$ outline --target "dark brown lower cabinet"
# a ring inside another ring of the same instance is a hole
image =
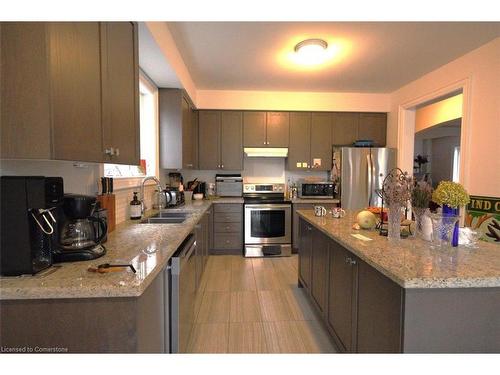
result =
[[[327,325],[334,333],[336,341],[340,341],[341,350],[349,352],[355,351],[355,321],[356,291],[357,263],[357,259],[346,250],[333,240],[330,240],[329,276],[328,293],[328,302]]]
[[[212,233],[213,237],[212,246],[210,250],[210,254],[217,255],[224,254],[241,255],[243,252],[243,204],[238,203],[224,204],[215,204],[213,207],[213,216]]]
[[[299,251],[299,281],[302,286],[310,290],[311,282],[311,277],[312,243],[312,233],[313,229],[311,225],[306,222],[305,220],[301,219],[299,226],[299,236],[300,240]]]
[[[299,280],[328,329],[340,352],[364,353],[500,353],[500,327],[498,313],[500,309],[500,287],[430,288],[403,288],[375,268],[358,258],[353,253],[300,217],[299,224]]]
[[[402,351],[402,332],[403,324],[402,320],[403,302],[403,289],[398,285],[364,262],[359,260],[357,270],[358,281],[357,296],[357,349],[356,351],[360,353],[396,353]]]
[[[402,351],[404,289],[369,265],[355,256],[348,250],[301,218],[299,222],[299,281],[306,290],[326,324],[339,350],[345,352],[375,353],[380,352],[398,353]]]
[[[326,314],[327,308],[328,273],[329,266],[328,261],[330,240],[327,236],[316,230],[314,230],[312,235],[311,278],[311,294],[319,309],[322,315]]]

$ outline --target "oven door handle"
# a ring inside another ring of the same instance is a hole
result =
[[[261,210],[267,210],[286,209],[291,209],[291,205],[289,204],[282,204],[284,205],[278,204],[246,204],[244,209]]]

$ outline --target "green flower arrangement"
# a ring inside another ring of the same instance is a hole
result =
[[[432,195],[432,200],[436,203],[440,205],[446,205],[452,208],[456,208],[467,205],[470,201],[470,198],[467,192],[461,184],[449,181],[441,181],[436,189]]]

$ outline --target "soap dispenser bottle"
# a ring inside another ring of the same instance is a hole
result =
[[[137,196],[138,192],[134,192],[133,200],[130,203],[130,219],[135,220],[137,220],[141,219],[142,215],[142,206]]]

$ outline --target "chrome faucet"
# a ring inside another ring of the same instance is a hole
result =
[[[158,198],[158,208],[161,209],[161,193],[162,189],[160,181],[154,176],[147,176],[142,180],[141,185],[141,191],[140,189],[141,197],[140,201],[141,203],[141,211],[143,215],[147,207],[146,206],[144,200],[144,190],[145,182],[151,180],[155,181],[158,189],[157,200]]]

